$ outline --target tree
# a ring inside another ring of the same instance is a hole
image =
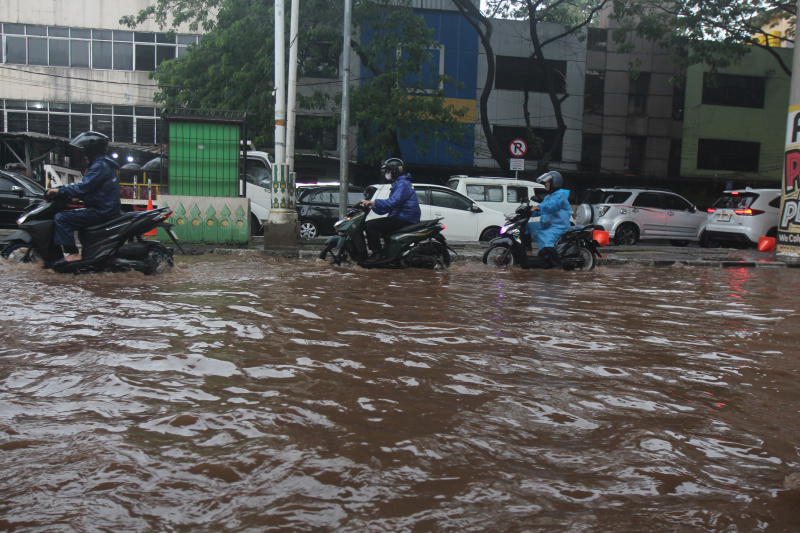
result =
[[[614,31],[614,40],[630,47],[629,37],[634,34],[684,53],[675,55],[675,60],[684,67],[694,64],[706,63],[714,70],[738,63],[742,57],[754,48],[762,48],[774,57],[778,66],[791,77],[791,66],[786,64],[774,48],[778,42],[793,42],[796,17],[796,3],[773,0],[614,0],[614,16],[622,26]],[[792,30],[786,35],[776,37],[769,33],[782,22],[788,22]]]
[[[156,99],[165,105],[193,108],[244,110],[248,112],[248,130],[257,144],[272,144],[274,112],[274,21],[272,0],[159,0],[155,4],[121,20],[132,28],[151,18],[164,28],[181,23],[206,30],[198,45],[191,48],[183,57],[160,64],[154,74],[159,90]],[[360,134],[360,147],[368,161],[373,162],[389,155],[401,156],[398,138],[414,139],[422,152],[430,148],[433,140],[442,138],[463,139],[463,125],[457,120],[466,113],[445,104],[443,86],[452,81],[445,77],[428,77],[422,71],[428,49],[436,46],[421,17],[415,16],[410,8],[381,2],[361,1],[354,10],[353,21],[372,28],[375,37],[366,45],[352,39],[352,45],[362,63],[373,75],[352,92],[351,112]],[[342,48],[342,6],[325,0],[303,0],[300,5],[299,77],[332,78],[338,73],[338,61]],[[315,125],[335,128],[339,120],[334,108],[341,95],[310,89],[298,95],[298,107],[318,111]]]
[[[572,35],[581,40],[585,38],[584,29],[591,23],[595,16],[610,0],[487,0],[487,13],[497,18],[527,21],[530,35],[529,73],[537,72],[543,75],[556,123],[556,133],[554,141],[539,159],[539,170],[546,170],[555,153],[560,150],[567,127],[562,110],[562,104],[570,96],[568,87],[562,92],[557,81],[562,74],[555,69],[547,56],[547,46]],[[495,67],[494,54],[490,43],[492,28],[489,17],[475,8],[469,0],[452,0],[477,30],[489,64],[480,104],[482,127],[492,156],[502,168],[508,170],[510,161],[497,142],[486,114],[489,94],[494,84]],[[541,146],[541,140],[534,135],[528,108],[529,90],[521,79],[520,90],[524,90],[523,114],[529,134],[528,140],[532,146]],[[561,31],[546,38],[540,36],[541,23],[556,23],[561,25]]]

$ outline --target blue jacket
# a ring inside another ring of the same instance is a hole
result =
[[[376,200],[373,209],[374,213],[381,215],[386,214],[389,216],[398,218],[408,222],[411,224],[419,222],[421,217],[421,211],[416,194],[410,181],[410,174],[400,175],[391,186],[389,198],[384,200]]]
[[[536,234],[537,242],[539,250],[548,247],[553,247],[560,236],[567,232],[570,228],[570,218],[572,214],[572,209],[568,201],[569,190],[564,189],[560,189],[548,195],[539,205],[540,211],[540,220],[528,224],[528,231]]]
[[[101,215],[112,217],[121,215],[121,205],[117,170],[121,167],[112,159],[103,155],[92,162],[88,171],[79,183],[67,185],[59,187],[60,193],[83,200],[85,208],[93,210]]]

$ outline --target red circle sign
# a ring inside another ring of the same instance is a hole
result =
[[[509,145],[509,149],[512,156],[517,157],[521,157],[525,155],[527,151],[527,146],[526,142],[522,139],[517,138],[512,140]]]

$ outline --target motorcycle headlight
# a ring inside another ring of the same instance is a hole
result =
[[[22,224],[26,221],[27,217],[27,214],[22,214],[16,221],[17,225],[21,225]]]
[[[505,234],[508,230],[510,226],[508,225],[501,227],[499,233],[501,235]]]

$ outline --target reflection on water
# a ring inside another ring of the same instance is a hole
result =
[[[495,271],[476,263],[461,264],[444,273],[333,268],[316,261],[206,255],[181,259],[177,271],[160,278],[129,275],[64,276],[24,266],[0,265],[4,307],[0,320],[0,528],[33,531],[301,531],[324,530],[357,531],[792,531],[800,527],[798,492],[784,489],[785,476],[798,472],[800,386],[796,342],[800,273],[790,269],[734,269],[607,267],[588,273]]]

